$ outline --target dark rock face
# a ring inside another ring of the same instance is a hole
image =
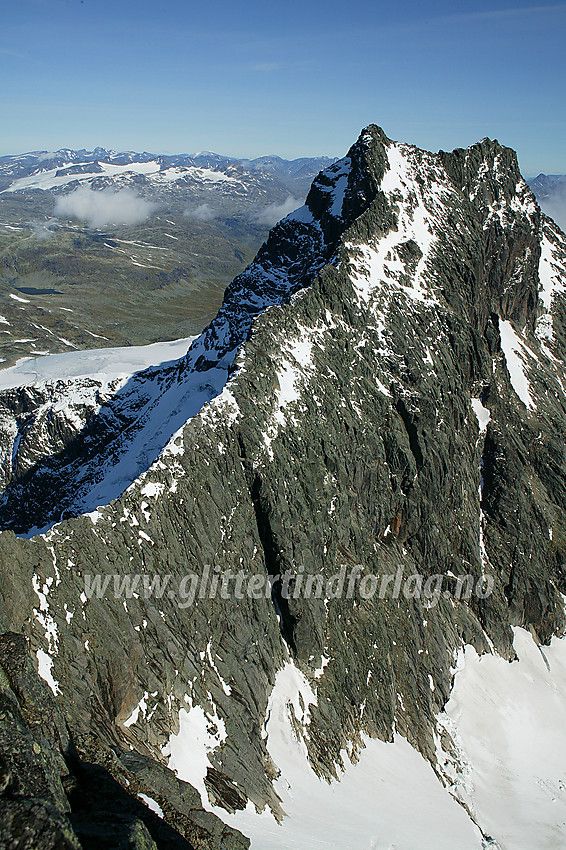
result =
[[[81,743],[86,753],[96,758],[97,764],[89,764],[81,759],[56,701],[44,681],[38,677],[31,663],[25,637],[11,632],[0,635],[0,807],[2,814],[0,847],[52,850],[67,848],[107,848],[111,850],[154,850],[167,847],[182,850],[197,848],[236,850],[248,847],[249,842],[210,813],[203,811],[198,793],[177,778],[166,768],[147,757],[102,747],[95,739]],[[138,796],[149,788],[164,801],[176,830],[151,811]]]
[[[49,410],[81,389],[77,384],[14,391],[2,399],[5,486],[0,554],[7,578],[0,611],[7,627],[27,634],[33,651],[48,655],[55,698],[84,760],[147,782],[170,824],[196,846],[241,846],[194,814],[197,793],[166,783],[154,762],[167,760],[186,713],[207,719],[207,764],[200,779],[212,802],[234,812],[250,801],[283,815],[273,781],[277,773],[263,735],[268,699],[278,670],[290,659],[317,691],[308,726],[298,731],[320,776],[335,777],[347,750],[355,758],[364,734],[391,741],[394,728],[435,765],[436,718],[451,693],[453,652],[466,643],[513,658],[512,625],[527,626],[542,644],[564,629],[566,464],[565,323],[566,238],[540,210],[520,174],[514,153],[487,139],[462,152],[431,154],[391,142],[379,128],[370,125],[345,157],[315,180],[305,207],[276,226],[252,265],[229,286],[220,313],[178,365],[140,375],[96,411],[88,402],[55,428],[42,425]],[[146,430],[165,393],[192,386],[196,376],[211,398],[185,425],[172,415],[168,439],[148,443],[146,456],[110,503],[83,517],[89,494]],[[280,584],[256,597],[203,593],[187,604],[178,591],[183,579],[227,572],[291,577],[288,600]],[[444,591],[432,604],[409,593],[393,598],[363,593],[363,578],[395,576],[400,568],[404,576],[442,577]],[[170,576],[163,594],[139,585],[130,594],[115,593],[115,577]],[[458,578],[466,575],[477,589],[487,576],[494,592],[458,599]],[[346,580],[358,569],[351,595],[329,593],[327,582],[345,569]],[[104,598],[85,594],[85,583],[96,574],[110,583]],[[322,595],[292,592],[308,578],[327,587]],[[44,429],[38,442],[14,443],[25,419],[26,434]],[[49,530],[26,541],[12,533],[46,525]],[[198,844],[200,822],[216,843]],[[112,769],[100,754],[113,752]]]
[[[466,150],[457,149],[450,154],[440,153],[443,163],[455,186],[463,191],[469,198],[483,231],[484,271],[487,291],[492,301],[492,309],[504,319],[513,319],[521,329],[529,322],[534,330],[535,308],[538,296],[538,266],[540,259],[540,211],[536,206],[530,190],[521,177],[515,152],[493,141],[486,139]]]

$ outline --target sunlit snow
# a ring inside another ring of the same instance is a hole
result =
[[[525,350],[526,346],[519,338],[509,321],[500,321],[501,346],[504,353],[512,386],[518,396],[527,408],[533,408],[530,385],[526,372]]]
[[[38,674],[48,685],[55,696],[60,693],[59,683],[54,678],[52,672],[53,660],[47,653],[40,649],[38,649],[36,655],[38,662]]]
[[[329,783],[317,777],[307,761],[305,742],[297,738],[295,729],[303,727],[308,735],[309,705],[316,702],[316,696],[303,674],[290,662],[278,673],[267,711],[266,740],[268,751],[281,773],[274,784],[286,815],[280,825],[268,810],[258,815],[250,802],[246,810],[229,817],[223,810],[215,810],[222,818],[252,838],[252,850],[386,850],[482,850],[481,837],[464,810],[440,784],[429,763],[399,735],[392,744],[368,738],[355,766],[344,753],[346,768],[339,782]]]
[[[552,314],[552,307],[555,296],[566,292],[564,265],[560,263],[553,250],[553,245],[545,234],[541,241],[541,255],[539,265],[539,274],[540,282],[539,297],[544,306],[546,313],[537,320],[537,336],[551,343],[554,339],[554,332]],[[556,239],[560,239],[557,233]]]
[[[455,777],[453,789],[470,808],[485,832],[493,836],[503,850],[556,850],[564,845],[566,830],[566,728],[566,639],[553,638],[550,647],[537,647],[529,631],[514,629],[514,645],[519,661],[510,663],[495,655],[488,654],[479,657],[471,646],[460,654],[454,687],[440,722],[453,734],[459,749],[460,771]]]
[[[485,431],[491,419],[491,415],[489,410],[483,406],[480,398],[471,398],[471,405],[476,416],[478,423],[481,432]]]
[[[61,353],[38,357],[23,357],[13,366],[0,371],[0,390],[22,386],[83,377],[88,377],[101,380],[105,383],[116,378],[128,376],[151,366],[155,366],[176,360],[185,355],[195,337],[189,337],[183,339],[140,346],[97,349]]]
[[[210,765],[209,754],[225,740],[226,732],[224,723],[215,712],[207,713],[198,705],[193,706],[189,697],[185,697],[188,707],[179,709],[179,733],[171,735],[169,741],[162,749],[163,755],[168,758],[168,766],[181,779],[189,783],[199,791],[204,804],[208,804],[208,797],[204,783],[207,770]]]

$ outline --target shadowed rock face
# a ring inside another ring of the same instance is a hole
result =
[[[213,815],[203,811],[198,792],[175,778],[170,771],[141,755],[97,745],[97,764],[88,764],[80,758],[61,712],[45,682],[39,678],[31,663],[25,637],[9,632],[0,635],[0,738],[2,753],[0,764],[0,809],[2,816],[0,839],[2,846],[42,850],[98,847],[113,850],[155,850],[162,848],[189,850],[198,847],[241,849],[249,847],[249,842]],[[170,809],[169,816],[179,831],[168,825],[145,805],[138,796],[149,788],[156,796],[167,799]],[[122,782],[114,779],[107,764]]]
[[[5,528],[20,532],[49,525],[49,532],[23,541],[7,530],[0,535],[0,552],[4,573],[0,614],[5,628],[26,633],[33,649],[50,655],[57,700],[81,753],[130,746],[141,756],[165,762],[171,734],[179,731],[185,711],[206,713],[211,723],[203,781],[210,800],[232,812],[250,801],[282,816],[264,724],[274,676],[290,656],[317,693],[307,726],[295,724],[318,774],[336,777],[346,750],[355,757],[364,734],[390,741],[394,728],[436,766],[436,718],[451,692],[453,653],[464,643],[513,658],[512,625],[525,625],[543,643],[564,627],[566,459],[565,311],[566,239],[553,222],[542,214],[519,172],[515,153],[490,140],[450,153],[432,154],[391,141],[374,125],[365,129],[346,157],[320,174],[302,208],[275,227],[253,264],[229,286],[220,313],[177,364],[140,374],[97,407],[96,389],[78,381],[9,391],[1,397]],[[179,607],[179,583],[184,575],[223,571],[291,576],[291,591],[308,576],[325,583],[344,568],[347,580],[359,564],[352,594],[282,598],[280,585],[257,598],[218,593]],[[364,593],[359,578],[392,575],[442,576],[443,593],[430,606],[410,592],[384,599]],[[113,596],[114,576],[170,576],[166,591]],[[457,599],[458,576],[488,577],[493,592]],[[106,598],[86,598],[84,581],[95,574],[111,577]],[[114,486],[109,505],[98,499],[119,463],[135,473]],[[194,400],[203,387],[211,387],[207,398]],[[121,781],[116,763],[106,767]],[[79,515],[102,505],[92,517]]]

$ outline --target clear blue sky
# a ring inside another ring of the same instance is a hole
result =
[[[487,135],[517,149],[526,176],[540,171],[566,173],[566,3],[534,6],[531,2],[498,0],[459,4],[447,1],[382,3],[368,0],[287,0],[281,3],[223,0],[153,3],[143,0],[21,0],[2,4],[0,36],[0,154],[65,147],[105,147],[174,153],[207,149],[243,157],[274,153],[288,158],[305,155],[343,155],[365,124],[379,123],[389,136],[435,150],[464,146]]]

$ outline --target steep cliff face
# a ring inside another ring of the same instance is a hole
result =
[[[200,791],[204,802],[235,813],[250,803],[281,818],[286,810],[274,740],[274,705],[290,723],[314,773],[335,780],[371,739],[405,738],[432,766],[443,786],[461,803],[474,847],[495,846],[482,810],[459,791],[458,773],[467,770],[456,728],[439,720],[452,691],[455,653],[464,645],[511,660],[515,657],[512,627],[525,627],[542,645],[564,630],[566,459],[563,436],[566,424],[565,337],[566,238],[540,210],[519,172],[514,152],[486,139],[466,150],[435,154],[392,142],[374,125],[365,129],[346,157],[318,175],[303,207],[278,224],[250,267],[228,287],[220,313],[181,360],[136,375],[119,388],[82,380],[5,390],[0,397],[3,453],[2,626],[26,635],[83,757],[111,762],[118,782],[129,749],[173,768]],[[237,593],[220,579],[229,573],[272,577],[256,594]],[[167,802],[166,781],[159,802],[166,821],[179,828],[179,812]],[[166,579],[165,589],[141,581],[127,594],[123,582],[136,575]],[[109,579],[104,596],[85,592],[95,575]],[[414,575],[436,593],[419,595],[404,579]],[[470,598],[458,598],[465,579]],[[190,599],[193,576],[200,590]],[[220,588],[210,599],[212,577]]]

